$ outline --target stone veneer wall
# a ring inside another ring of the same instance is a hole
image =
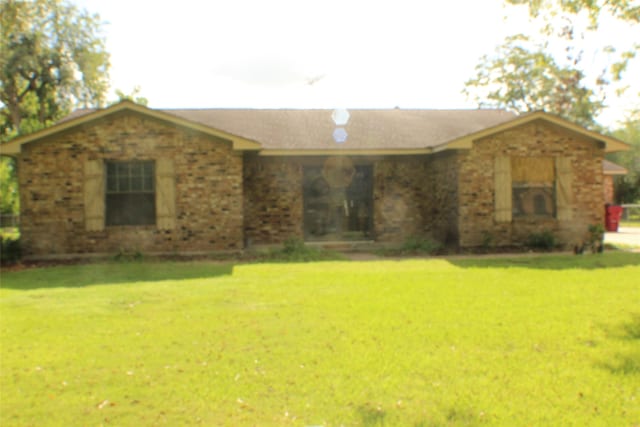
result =
[[[292,237],[303,239],[303,212],[302,181],[303,177],[302,164],[296,158],[278,157],[260,157],[256,155],[247,155],[245,159],[244,174],[244,216],[245,243],[249,246],[256,244],[279,244]]]
[[[71,131],[53,136],[44,141],[24,145],[19,158],[19,179],[21,191],[21,240],[26,255],[49,255],[75,253],[111,253],[119,251],[170,252],[237,250],[243,247],[242,155],[232,150],[229,142],[167,124],[132,113],[114,115],[83,125]],[[159,158],[170,158],[174,160],[176,192],[176,224],[173,230],[158,230],[156,226],[107,226],[101,231],[86,231],[83,191],[84,179],[84,163],[88,160],[112,160],[116,161],[153,160]]]
[[[460,246],[481,246],[488,236],[498,246],[523,244],[533,232],[551,231],[561,243],[571,245],[583,240],[590,224],[603,223],[603,183],[602,162],[604,151],[598,144],[565,130],[540,122],[533,122],[474,142],[473,148],[464,155],[459,174],[459,216]],[[494,160],[495,156],[520,156],[531,157],[536,156],[565,157],[570,159],[573,173],[572,196],[572,219],[568,221],[560,221],[554,218],[524,218],[514,217],[511,222],[496,222],[494,218]]]
[[[432,183],[429,178],[429,163],[426,156],[411,157],[405,156],[389,156],[375,162],[374,171],[373,195],[374,203],[374,230],[377,242],[402,242],[411,237],[430,237],[432,230],[431,213],[432,199]]]

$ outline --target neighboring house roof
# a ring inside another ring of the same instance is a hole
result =
[[[79,110],[47,129],[15,139],[1,147],[3,154],[18,154],[21,145],[121,111],[129,110],[171,123],[214,135],[232,141],[236,150],[261,150],[262,155],[386,154],[410,154],[427,153],[449,149],[468,149],[477,139],[537,120],[542,120],[604,144],[607,152],[627,150],[628,146],[620,141],[585,129],[573,123],[543,112],[537,112],[520,116],[501,110],[416,110],[394,109],[386,110],[364,109],[349,109],[350,118],[344,128],[347,134],[346,142],[339,144],[334,141],[333,133],[337,127],[331,118],[333,110],[251,109],[187,109],[155,110],[126,101],[102,110]]]
[[[625,175],[629,172],[622,166],[607,160],[603,160],[603,173],[606,175]]]

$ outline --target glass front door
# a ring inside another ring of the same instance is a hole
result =
[[[372,193],[373,169],[371,165],[354,165],[348,157],[330,157],[320,166],[304,166],[303,194],[304,198],[304,232],[306,240],[334,241],[349,240],[368,240],[372,238]]]

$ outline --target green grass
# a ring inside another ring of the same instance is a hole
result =
[[[622,227],[640,227],[640,221],[620,221],[619,226]]]
[[[20,233],[18,228],[16,227],[0,227],[0,237],[9,239],[8,238],[16,240],[20,237]]]
[[[157,425],[254,426],[528,426],[637,426],[640,419],[640,254],[606,253],[602,255],[414,260],[399,261],[229,265],[203,262],[181,263],[137,262],[71,266],[2,272],[0,296],[0,426],[153,426]]]

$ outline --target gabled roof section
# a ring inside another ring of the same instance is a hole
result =
[[[450,149],[470,149],[474,141],[536,121],[541,121],[555,125],[563,129],[594,141],[604,143],[606,153],[621,151],[628,151],[631,146],[615,138],[591,131],[581,126],[551,114],[541,111],[524,114],[505,122],[471,133],[460,138],[454,139],[436,147],[434,151],[440,151]]]
[[[542,112],[536,112],[519,116],[503,110],[465,110],[349,109],[350,117],[347,124],[343,126],[347,134],[347,140],[342,143],[335,143],[333,133],[337,127],[332,119],[332,109],[178,109],[154,110],[128,101],[124,101],[105,109],[99,110],[77,110],[53,126],[35,133],[21,137],[0,146],[0,154],[18,154],[22,145],[122,111],[131,111],[166,122],[231,141],[235,150],[255,150],[266,156],[325,155],[406,155],[424,154],[453,149],[470,149],[475,140],[536,121],[543,121],[591,140],[604,143],[606,152],[624,151],[629,149],[628,145],[621,141],[589,130],[553,115]]]
[[[104,109],[86,110],[78,110],[52,126],[30,134],[18,137],[5,144],[0,145],[0,154],[7,155],[19,154],[22,145],[42,139],[74,128],[81,125],[121,112],[130,111],[174,125],[182,127],[230,141],[234,150],[258,150],[262,147],[258,142],[218,129],[159,110],[155,110],[126,100]]]

